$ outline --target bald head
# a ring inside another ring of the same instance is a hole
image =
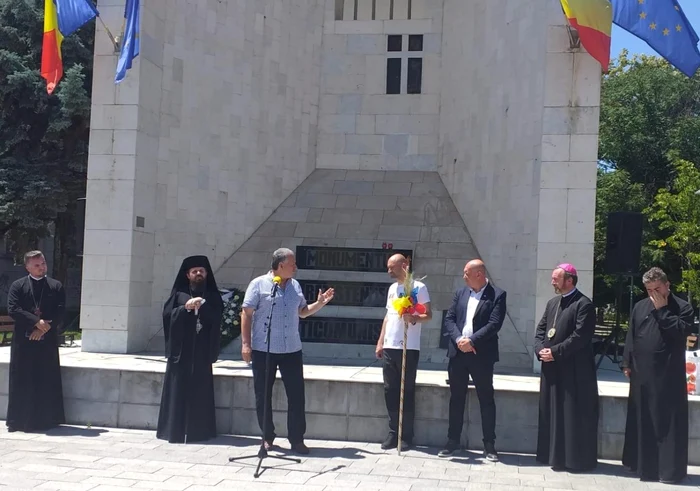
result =
[[[406,274],[406,269],[408,265],[408,261],[406,257],[401,254],[394,254],[388,259],[387,266],[387,270],[390,277],[400,282],[404,281]]]
[[[473,259],[465,264],[463,277],[468,287],[474,291],[479,291],[487,284],[486,273],[486,269],[484,263],[478,259]]]
[[[479,259],[475,259],[468,262],[467,262],[466,266],[466,270],[475,272],[479,271],[485,274],[486,271],[484,263],[480,260]]]

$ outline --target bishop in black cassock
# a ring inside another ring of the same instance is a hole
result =
[[[685,369],[685,356],[686,338],[693,324],[693,310],[689,303],[670,293],[670,285],[664,272],[658,268],[653,268],[643,276],[644,285],[650,297],[635,304],[625,344],[622,369],[630,379],[630,385],[623,457],[623,464],[638,474],[642,481],[658,481],[673,483],[680,481],[687,475],[688,457],[688,404]]]
[[[599,401],[593,348],[591,342],[595,328],[595,312],[592,302],[576,288],[577,271],[571,264],[562,264],[553,271],[552,284],[558,296],[548,302],[543,316],[537,328],[534,348],[538,358],[542,362],[541,375],[537,453],[537,461],[549,465],[556,470],[567,470],[577,472],[592,470],[597,464],[597,442]]]
[[[60,282],[46,276],[47,266],[43,255],[39,250],[25,254],[25,266],[30,275],[14,281],[8,292],[8,313],[15,323],[11,346],[7,423],[8,431],[44,431],[65,423],[58,345],[58,330],[61,326],[65,312],[65,290]]]
[[[170,296],[165,304],[163,312],[163,323],[167,362],[156,437],[175,443],[184,443],[207,440],[216,436],[215,407],[212,365],[219,357],[221,333],[220,329],[223,310],[223,303],[208,259],[204,256],[192,256],[184,260],[178,273]]]

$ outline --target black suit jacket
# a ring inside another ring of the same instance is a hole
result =
[[[499,361],[498,338],[497,332],[501,329],[506,315],[506,292],[494,286],[489,282],[486,286],[478,305],[473,320],[473,332],[471,339],[478,358],[493,363]],[[467,305],[470,295],[470,288],[462,287],[455,293],[452,304],[446,315],[443,335],[450,338],[450,342],[448,346],[448,357],[452,358],[458,353],[457,340],[462,336],[462,332],[466,319]]]

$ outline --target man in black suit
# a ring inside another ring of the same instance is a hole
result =
[[[469,378],[470,374],[475,385],[481,411],[484,451],[485,459],[495,462],[499,460],[495,447],[495,427],[496,413],[493,383],[494,364],[499,360],[498,341],[497,333],[501,329],[506,313],[506,292],[492,285],[486,277],[486,270],[483,262],[479,260],[471,260],[465,265],[463,277],[467,286],[459,289],[455,294],[452,304],[445,317],[445,336],[449,336],[451,340],[448,347],[448,371],[450,390],[448,442],[438,455],[444,457],[450,456],[459,449]]]

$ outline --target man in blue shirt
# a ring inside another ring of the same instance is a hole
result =
[[[314,315],[334,297],[334,290],[319,291],[317,301],[308,305],[299,284],[293,277],[297,269],[294,253],[290,249],[280,248],[273,253],[271,271],[254,279],[248,286],[242,306],[241,322],[242,354],[243,361],[252,362],[257,418],[260,427],[264,432],[265,449],[270,450],[276,437],[272,419],[271,398],[276,372],[279,367],[288,401],[288,437],[292,450],[300,454],[308,454],[310,449],[303,443],[306,429],[302,347],[299,328],[299,319]],[[275,307],[272,313],[270,339],[270,371],[266,371],[267,333],[267,323],[272,307],[275,276],[279,278],[280,282],[274,296]],[[270,388],[266,399],[265,394],[266,385]],[[265,412],[265,400],[269,402]]]

